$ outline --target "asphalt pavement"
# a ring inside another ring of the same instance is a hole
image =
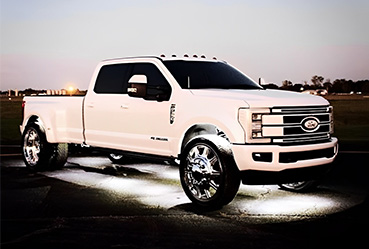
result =
[[[123,165],[113,164],[105,157],[100,154],[71,155],[63,170],[35,173],[29,172],[18,154],[8,150],[1,158],[1,248],[193,248],[327,248],[340,247],[361,248],[368,244],[369,205],[368,200],[369,187],[368,152],[346,152],[339,155],[331,171],[322,180],[318,189],[310,193],[294,193],[283,191],[275,185],[242,185],[234,201],[220,210],[206,212],[193,206],[181,189],[177,167],[163,163],[157,163],[138,161],[130,161]]]

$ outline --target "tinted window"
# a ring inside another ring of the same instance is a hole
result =
[[[183,89],[202,89],[206,88],[227,89],[263,89],[251,79],[226,63],[220,62],[209,62],[187,61],[165,61],[163,62]]]
[[[134,64],[134,68],[132,73],[131,74],[131,75],[140,74],[146,75],[147,79],[147,95],[146,99],[153,99],[151,100],[157,99],[158,94],[162,100],[169,100],[171,91],[171,88],[169,84],[166,79],[160,71],[154,64],[148,63],[136,63],[138,64]]]
[[[128,64],[117,64],[113,65],[106,65],[101,68],[97,78],[94,90],[96,93],[100,93],[117,94],[127,93],[127,84],[131,66]]]

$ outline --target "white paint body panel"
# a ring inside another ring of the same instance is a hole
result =
[[[272,171],[279,171],[294,168],[301,168],[306,167],[317,166],[332,163],[335,157],[329,158],[320,158],[307,160],[303,160],[292,163],[279,163],[279,153],[288,152],[301,152],[324,149],[335,147],[335,156],[337,155],[338,149],[337,144],[338,142],[336,138],[333,138],[331,142],[327,143],[308,145],[285,146],[271,145],[233,145],[232,148],[233,154],[238,167],[240,171],[249,170]],[[262,152],[273,153],[272,162],[257,162],[252,159],[252,153],[264,153]]]
[[[25,106],[23,123],[21,127],[21,131],[22,133],[31,116],[37,116],[44,126],[48,142],[53,143],[82,143],[83,141],[82,107],[83,97],[55,96],[51,97],[45,96],[39,97],[26,97],[22,100],[26,102]]]

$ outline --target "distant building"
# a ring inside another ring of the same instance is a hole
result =
[[[46,95],[67,95],[67,90],[63,89],[57,90],[53,90],[49,89],[46,91]]]
[[[7,96],[10,96],[8,97],[13,96],[17,96],[15,97],[19,96],[19,90],[17,89],[13,90],[9,89],[8,92]]]

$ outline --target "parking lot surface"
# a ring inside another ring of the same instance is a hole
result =
[[[178,167],[161,163],[130,161],[125,164],[112,164],[110,160],[100,154],[71,156],[63,170],[34,173],[28,171],[19,156],[1,156],[1,248],[30,248],[42,246],[52,248],[194,248],[202,246],[210,248],[317,248],[346,245],[352,247],[367,244],[368,223],[369,219],[368,210],[368,153],[341,153],[331,171],[324,177],[318,189],[310,193],[293,193],[281,190],[277,185],[242,185],[234,201],[220,210],[212,211],[201,210],[195,207],[184,194],[180,185]]]

